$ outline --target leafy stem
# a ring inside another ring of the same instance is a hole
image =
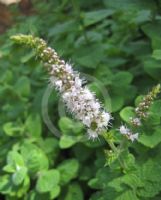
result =
[[[121,154],[123,147],[124,146],[122,146],[121,150],[120,148],[117,148],[114,143],[113,141],[113,137],[112,139],[111,134],[108,134],[107,132],[103,134],[103,136],[105,140],[108,144],[113,152],[116,156],[119,162],[121,167],[123,170],[124,171],[126,171],[127,167],[122,157],[121,158]]]

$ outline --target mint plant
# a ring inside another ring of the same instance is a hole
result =
[[[108,138],[108,133],[106,129],[111,118],[108,112],[103,111],[98,101],[95,97],[94,94],[89,91],[88,88],[82,87],[82,81],[79,77],[78,73],[73,71],[72,67],[67,63],[63,60],[61,60],[55,51],[49,47],[47,45],[42,39],[36,38],[30,35],[18,35],[16,36],[12,36],[11,39],[20,44],[24,44],[34,49],[35,49],[37,57],[44,62],[46,68],[48,69],[51,83],[60,93],[70,112],[74,113],[75,117],[80,120],[86,125],[89,139],[91,138],[96,139],[99,135],[103,135],[108,144],[110,145],[114,159],[118,159],[120,163],[121,168],[126,171],[128,166],[126,166],[124,160],[120,154],[126,150],[126,146],[121,144],[121,150],[114,145],[112,138]],[[138,138],[138,133],[133,133],[133,129],[135,132],[135,128],[141,126],[142,120],[148,117],[148,111],[150,107],[157,95],[160,91],[160,83],[157,86],[153,88],[151,92],[145,96],[135,109],[136,117],[129,117],[129,121],[131,122],[131,126],[134,126],[130,129],[123,125],[121,125],[119,129],[120,133],[133,142]],[[111,161],[113,162],[113,158]]]

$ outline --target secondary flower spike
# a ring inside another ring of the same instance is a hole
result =
[[[111,117],[110,113],[106,112],[102,107],[98,100],[95,96],[86,86],[82,86],[82,81],[80,78],[79,73],[73,70],[71,64],[67,63],[63,60],[60,59],[55,50],[47,46],[46,42],[40,38],[34,37],[31,35],[18,35],[10,37],[15,41],[20,44],[24,44],[30,47],[35,49],[37,55],[43,62],[47,68],[50,76],[50,80],[52,84],[60,93],[62,98],[66,105],[68,110],[74,115],[76,119],[80,120],[87,128],[88,137],[93,139],[98,137],[99,133],[100,134],[108,128],[109,120],[110,122]]]

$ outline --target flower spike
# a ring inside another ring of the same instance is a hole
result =
[[[95,96],[86,86],[82,86],[82,81],[80,78],[79,73],[73,70],[71,64],[67,63],[63,60],[61,60],[55,50],[47,46],[46,42],[40,38],[34,37],[31,35],[24,35],[20,35],[12,36],[11,39],[20,44],[24,44],[30,47],[35,49],[37,55],[47,68],[49,72],[50,78],[51,83],[57,90],[60,93],[63,100],[66,105],[67,109],[74,115],[76,119],[80,120],[87,128],[88,137],[94,139],[98,137],[98,135],[105,131],[108,127],[109,122],[111,118],[110,113],[106,112],[102,107],[98,100]]]

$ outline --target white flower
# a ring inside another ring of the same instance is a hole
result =
[[[120,133],[124,135],[129,135],[130,134],[130,130],[126,127],[123,125],[121,125],[119,129]]]
[[[69,73],[73,73],[73,70],[71,65],[67,63],[65,63],[64,67],[65,71]]]
[[[103,112],[102,115],[102,124],[105,126],[107,126],[111,118],[110,114],[106,112]]]
[[[90,104],[92,109],[96,111],[100,109],[101,105],[97,102],[93,102],[95,101],[91,102],[91,104]]]
[[[133,142],[133,141],[138,139],[138,135],[140,134],[137,133],[129,135],[129,139]]]
[[[90,129],[87,130],[87,131],[89,139],[93,139],[93,140],[97,138],[98,138],[98,136],[97,132],[94,131]]]
[[[90,127],[91,123],[91,119],[90,116],[85,116],[84,120],[83,118],[83,123],[88,127]]]
[[[140,118],[139,118],[135,117],[137,118],[132,118],[131,121],[135,126],[141,126],[141,122]]]
[[[133,134],[132,131],[123,125],[121,125],[119,129],[119,130],[121,134],[126,136],[127,138],[133,142],[134,140],[138,139],[138,135],[140,134],[137,133]]]
[[[75,80],[75,86],[76,88],[80,88],[82,86],[82,82],[80,78],[78,77],[76,77]]]
[[[55,80],[55,85],[57,89],[61,91],[62,89],[62,81],[61,80],[57,80],[56,82]]]
[[[138,106],[137,108],[136,106],[135,111],[138,112],[139,110]]]
[[[89,89],[88,88],[84,88],[84,90],[82,91],[84,95],[84,98],[87,100],[93,100],[94,98],[93,93],[89,91]]]

